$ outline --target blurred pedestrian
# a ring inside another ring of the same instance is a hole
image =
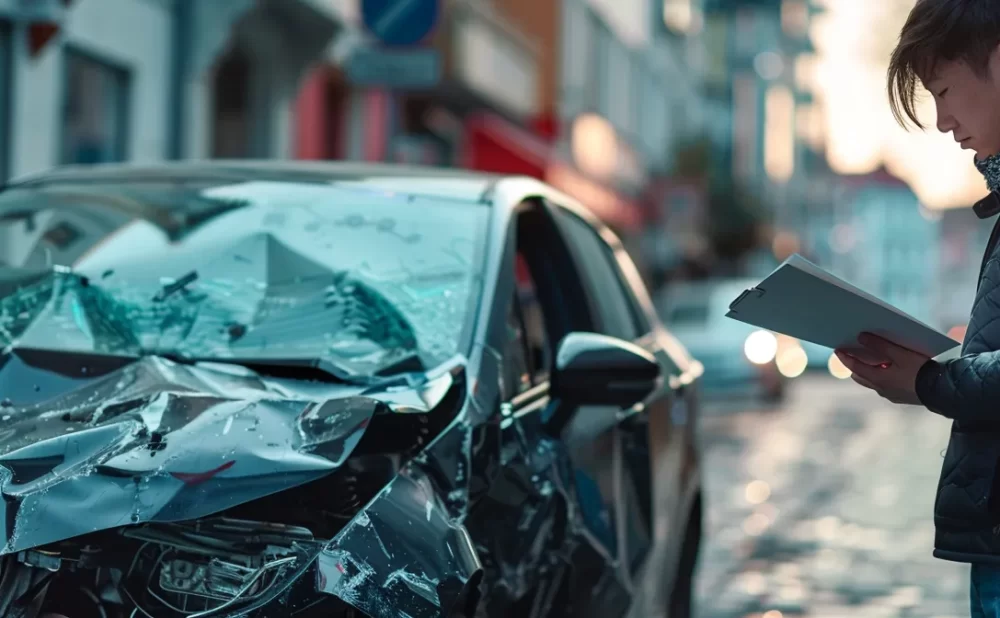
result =
[[[936,361],[871,335],[862,335],[859,342],[876,356],[865,361],[840,350],[837,355],[852,372],[854,381],[895,403],[920,405],[953,421],[949,444],[944,459],[935,508],[935,557],[971,564],[971,613],[973,617],[1000,618],[1000,251],[996,248],[999,226],[995,224],[980,269],[979,283],[960,357]],[[1000,0],[918,0],[910,13],[891,58],[887,77],[890,100],[895,118],[905,126],[908,121],[922,127],[916,112],[917,87],[922,84],[931,94],[937,111],[937,130],[951,134],[961,147],[974,152],[973,162],[985,177],[990,194],[973,208],[979,217],[986,220],[1000,212]]]

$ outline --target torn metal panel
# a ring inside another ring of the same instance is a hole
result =
[[[481,566],[467,531],[451,514],[430,476],[423,471],[419,463],[409,465],[346,527],[319,553],[317,590],[335,595],[375,618],[396,618],[402,611],[413,618],[448,618],[467,604],[478,602]]]
[[[69,382],[61,393],[47,387],[50,399],[26,404],[7,403],[0,412],[5,420],[0,445],[0,490],[7,499],[1,503],[4,542],[0,555],[127,524],[194,519],[318,478],[341,466],[359,442],[373,416],[383,404],[372,398],[342,393],[332,386],[324,399],[287,399],[269,390],[261,377],[240,377],[148,357],[102,375]],[[40,371],[15,354],[0,370],[1,382],[27,384]]]

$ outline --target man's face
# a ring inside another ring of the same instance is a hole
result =
[[[965,61],[938,62],[934,76],[926,82],[925,86],[934,98],[937,112],[937,127],[941,132],[950,133],[963,149],[972,149],[979,159],[1000,153],[1000,50],[995,50],[991,57],[986,77],[979,76]]]

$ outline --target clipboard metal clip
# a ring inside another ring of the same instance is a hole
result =
[[[737,312],[736,308],[742,300],[753,294],[757,298],[763,297],[766,293],[766,291],[759,287],[752,287],[745,290],[733,301],[729,304],[729,311],[733,312]]]

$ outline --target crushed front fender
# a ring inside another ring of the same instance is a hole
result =
[[[465,527],[452,516],[436,491],[433,482],[417,463],[411,463],[325,547],[318,558],[317,590],[335,596],[375,618],[445,618],[468,616],[478,601],[478,587],[483,569]]]

